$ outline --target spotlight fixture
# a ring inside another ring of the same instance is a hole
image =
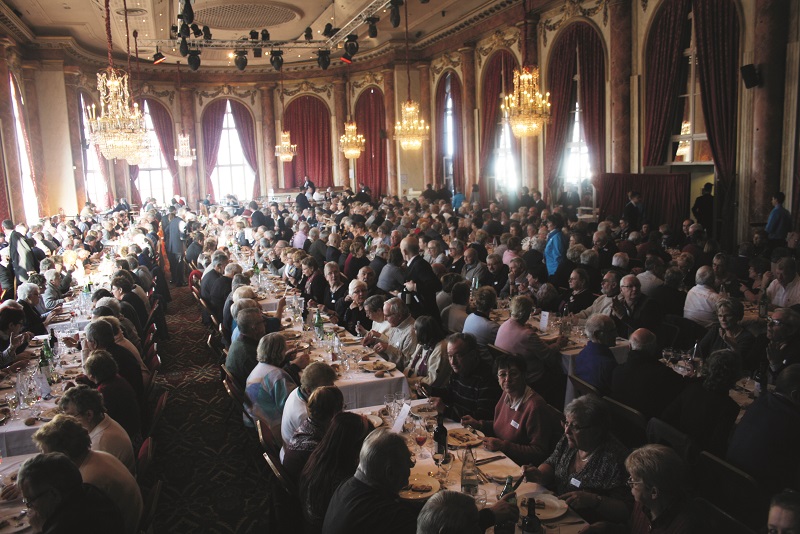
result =
[[[178,34],[178,29],[179,31],[178,25],[174,24],[170,26],[170,34],[171,38],[176,38]]]
[[[202,31],[204,40],[211,40],[212,38],[212,34],[209,27],[207,26],[203,26]]]
[[[345,52],[351,57],[357,54],[359,47],[358,40],[357,42],[358,36],[355,34],[349,34],[346,39],[344,46]]]
[[[196,23],[194,23],[190,25],[190,27],[191,31],[195,38],[196,37],[200,37],[203,33],[202,31]]]
[[[262,56],[262,48],[254,48],[253,51],[253,57],[256,58],[261,58]]]
[[[339,32],[340,28],[334,28],[332,24],[331,23],[327,23],[324,28],[322,35],[329,38],[334,36],[335,35]]]
[[[190,35],[190,28],[189,24],[184,21],[181,25],[180,28],[180,35],[183,37],[189,37]]]
[[[192,71],[197,71],[200,67],[201,62],[200,57],[200,50],[191,50],[188,54],[187,62],[189,67]]]
[[[192,24],[194,20],[194,12],[190,0],[186,0],[184,4],[184,8],[182,12],[183,17],[183,21],[187,24]]]
[[[283,51],[279,50],[272,50],[271,53],[270,62],[273,67],[276,71],[280,71],[282,67],[283,63]]]
[[[159,64],[164,62],[166,58],[159,50],[157,46],[156,48],[156,52],[153,57],[153,64]]]
[[[189,50],[188,43],[186,37],[182,37],[180,42],[179,49],[181,56],[185,57],[189,54]]]
[[[307,27],[304,32],[304,39],[307,41],[311,41],[313,38],[313,33],[311,28]]]
[[[264,41],[270,41],[270,34],[268,30],[266,29],[262,29],[261,32],[261,40]]]
[[[404,5],[404,0],[390,0],[390,15],[389,19],[391,24],[393,28],[397,28],[400,24],[401,19],[400,12],[400,7]]]
[[[370,17],[365,20],[368,25],[368,37],[372,38],[376,38],[378,34],[378,30],[376,25],[379,20],[379,17]]]
[[[235,52],[236,56],[234,60],[234,64],[239,71],[244,71],[246,67],[248,62],[247,55],[247,50],[239,50]]]
[[[259,32],[256,30],[251,30],[249,33],[249,38],[252,40],[258,40],[259,36]]]
[[[319,50],[318,53],[317,63],[322,70],[327,70],[330,64],[330,50]]]
[[[346,53],[341,56],[341,60],[345,63],[350,64],[352,63],[352,57],[350,54]]]

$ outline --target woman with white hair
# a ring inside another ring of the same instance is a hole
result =
[[[24,330],[30,332],[34,335],[44,335],[48,333],[47,328],[62,307],[59,306],[55,308],[43,318],[35,309],[41,300],[40,288],[36,284],[30,283],[24,283],[18,287],[17,292],[18,301],[22,306],[25,317],[25,325]]]
[[[349,289],[348,296],[341,298],[336,305],[336,314],[339,320],[338,325],[343,327],[354,336],[359,336],[358,327],[359,324],[367,330],[370,330],[372,326],[372,320],[368,317],[364,307],[364,303],[368,295],[368,287],[365,282],[358,280],[352,280],[349,285]]]

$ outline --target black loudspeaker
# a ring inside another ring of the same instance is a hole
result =
[[[759,85],[760,81],[759,73],[755,65],[751,64],[741,66],[740,70],[742,78],[746,88],[750,89]]]

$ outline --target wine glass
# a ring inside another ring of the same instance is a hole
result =
[[[428,433],[422,423],[418,423],[412,432],[412,435],[418,447],[418,454],[419,458],[424,459],[429,458],[430,456],[423,447],[428,440]]]
[[[18,418],[19,400],[17,395],[13,393],[5,395],[5,399],[12,412],[12,420],[17,420]]]
[[[394,421],[396,414],[395,394],[384,394],[384,402],[388,417],[393,421]]]
[[[487,495],[485,489],[479,489],[474,493],[473,497],[475,501],[478,510],[482,510],[486,506],[487,500]]]

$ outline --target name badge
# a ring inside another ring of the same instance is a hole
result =
[[[571,477],[570,484],[573,486],[577,488],[580,488],[581,484],[581,481],[573,477],[572,479]]]
[[[519,423],[513,420],[512,419],[511,424],[510,422],[511,426],[515,428],[515,429],[519,429]]]

